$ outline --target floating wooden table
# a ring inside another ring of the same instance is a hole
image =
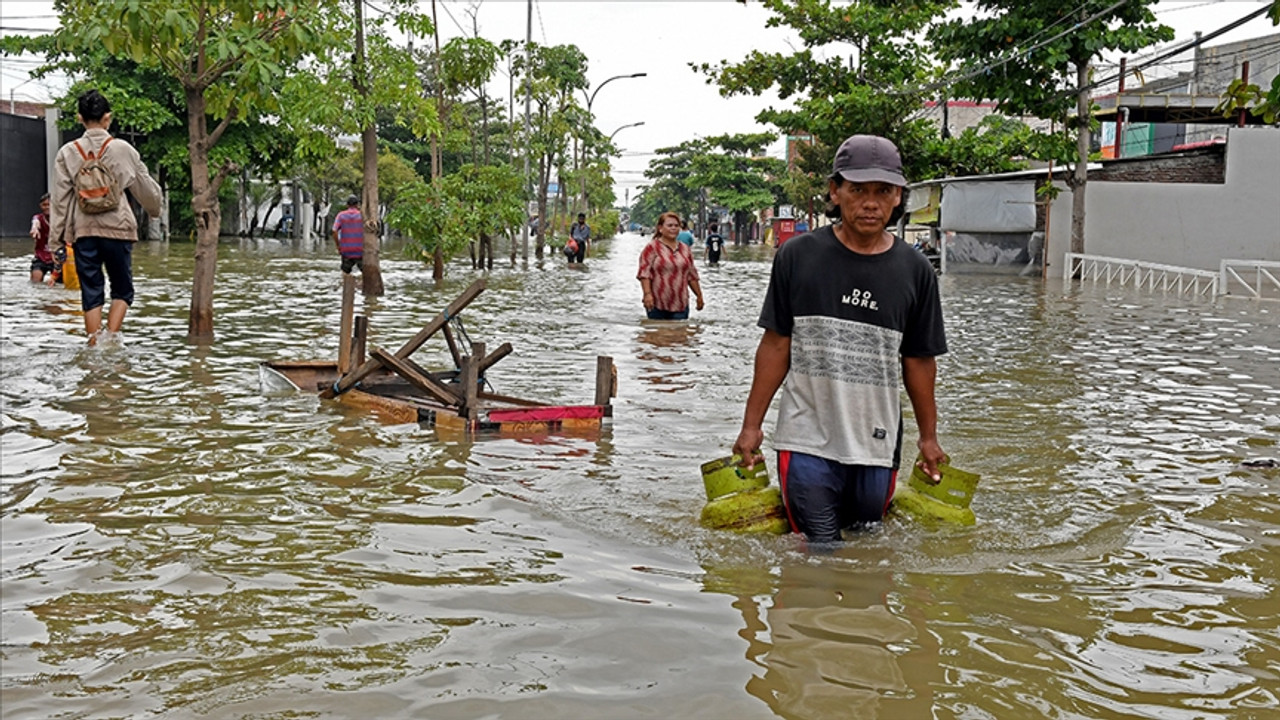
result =
[[[377,417],[394,423],[417,422],[450,433],[515,435],[597,431],[612,414],[611,398],[616,397],[616,370],[610,357],[597,356],[593,403],[588,405],[563,405],[519,398],[485,391],[485,371],[512,352],[511,344],[504,343],[487,355],[485,343],[467,342],[458,314],[485,289],[485,280],[477,280],[394,353],[374,346],[364,358],[368,329],[367,317],[352,318],[354,276],[345,274],[339,357],[333,361],[268,361],[260,364],[263,385],[289,386],[368,411]],[[433,372],[418,365],[411,356],[438,332],[443,336],[457,367]]]

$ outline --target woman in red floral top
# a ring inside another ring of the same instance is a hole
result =
[[[654,237],[643,250],[639,259],[639,270],[637,276],[643,290],[643,303],[649,319],[662,320],[687,320],[689,313],[688,292],[691,288],[696,298],[696,307],[700,312],[705,305],[691,249],[676,239],[681,229],[679,216],[670,211],[659,216]]]

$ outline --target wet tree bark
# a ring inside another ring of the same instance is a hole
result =
[[[208,133],[205,101],[202,89],[189,87],[185,89],[188,119],[188,143],[192,174],[192,206],[196,228],[195,263],[187,339],[200,342],[212,341],[214,335],[213,294],[220,223],[220,206],[218,202],[218,187],[226,174],[226,169],[221,170],[215,178],[210,178],[209,149],[217,139]]]
[[[1085,253],[1085,205],[1087,178],[1087,168],[1090,144],[1090,99],[1088,90],[1081,90],[1077,96],[1077,118],[1078,126],[1077,149],[1077,159],[1072,186],[1072,206],[1071,253]],[[1086,59],[1077,64],[1077,87],[1085,88],[1088,83],[1089,63]]]
[[[361,209],[364,225],[363,245],[361,265],[363,282],[362,289],[365,296],[381,296],[385,292],[380,267],[379,251],[380,241],[376,126],[372,120],[362,130],[363,188]],[[364,45],[363,0],[354,0],[356,24],[355,89],[364,102],[368,102],[369,89]]]

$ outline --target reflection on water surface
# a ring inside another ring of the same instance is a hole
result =
[[[135,255],[139,292],[122,348],[85,349],[74,295],[26,283],[27,242],[2,243],[0,470],[4,717],[670,717],[1259,718],[1280,712],[1280,610],[1276,604],[1280,470],[1239,466],[1247,458],[1280,457],[1280,307],[1232,300],[1214,302],[1007,277],[949,276],[942,279],[952,353],[940,361],[941,438],[958,465],[980,473],[976,528],[929,530],[895,518],[828,555],[808,555],[793,537],[742,537],[700,529],[700,462],[723,455],[736,436],[759,330],[754,325],[769,270],[766,248],[729,248],[728,263],[702,271],[708,307],[685,324],[643,321],[634,262],[644,239],[625,235],[602,245],[581,273],[553,260],[527,270],[498,269],[464,318],[472,338],[516,347],[489,375],[503,393],[577,403],[591,399],[595,354],[612,355],[620,373],[613,425],[598,437],[440,438],[414,425],[382,425],[364,414],[309,395],[260,391],[257,362],[334,356],[340,280],[330,248],[228,240],[221,248],[216,305],[218,342],[209,348],[184,343],[192,246],[143,244]],[[456,263],[442,287],[391,249],[385,260],[387,296],[368,301],[374,343],[397,348],[476,276]]]

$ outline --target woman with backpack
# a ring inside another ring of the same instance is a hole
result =
[[[53,195],[51,201],[49,247],[59,259],[65,257],[67,245],[74,244],[74,264],[80,279],[82,309],[90,346],[98,343],[102,322],[102,307],[105,303],[105,276],[109,279],[112,299],[107,320],[107,335],[119,332],[134,297],[131,263],[132,248],[138,233],[137,220],[123,191],[128,190],[150,216],[155,217],[161,213],[161,191],[157,182],[151,178],[136,149],[124,140],[114,138],[107,132],[112,120],[109,101],[96,90],[88,90],[78,98],[78,119],[86,128],[82,137],[61,147],[56,157]]]

